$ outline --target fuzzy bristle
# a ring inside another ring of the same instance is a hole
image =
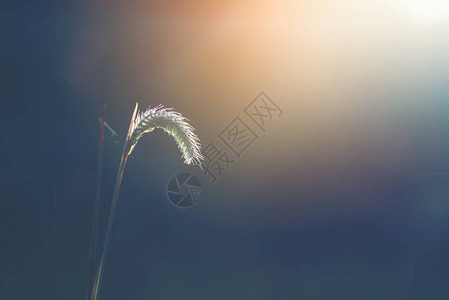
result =
[[[188,120],[179,113],[175,112],[170,108],[164,108],[161,104],[153,108],[148,107],[147,111],[139,111],[134,118],[129,138],[129,148],[128,155],[132,152],[139,139],[146,133],[153,131],[156,127],[162,129],[173,137],[182,153],[182,156],[186,164],[190,164],[201,165],[201,161],[203,158],[200,151],[200,139],[193,133],[194,129],[188,122]]]

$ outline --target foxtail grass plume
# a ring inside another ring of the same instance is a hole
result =
[[[128,156],[132,152],[139,139],[146,133],[152,132],[155,128],[161,128],[175,139],[184,159],[184,163],[189,164],[200,165],[201,161],[203,158],[200,152],[200,142],[198,138],[194,133],[194,128],[188,124],[188,120],[179,113],[175,112],[170,108],[164,108],[161,104],[153,108],[149,107],[146,111],[140,111],[136,113],[134,118],[131,122],[131,126],[129,136],[129,145]],[[138,107],[136,103],[136,109]]]

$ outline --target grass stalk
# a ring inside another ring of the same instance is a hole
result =
[[[96,188],[94,210],[93,216],[92,227],[91,246],[90,248],[89,261],[88,286],[86,299],[89,299],[89,295],[91,294],[92,290],[93,279],[95,274],[96,264],[98,237],[99,224],[100,204],[101,196],[102,174],[103,164],[104,142],[105,115],[106,109],[106,103],[103,106],[103,114],[101,118],[99,118],[100,131],[97,169]]]
[[[99,266],[93,283],[93,287],[91,295],[91,300],[97,300],[99,295],[101,281],[103,273],[105,261],[107,254],[111,235],[113,222],[118,201],[118,198],[122,180],[129,152],[129,139],[132,132],[132,128],[137,111],[138,106],[136,105],[131,121],[127,136],[124,145],[115,185],[113,197],[111,206],[107,225],[105,241],[104,240],[103,250]]]

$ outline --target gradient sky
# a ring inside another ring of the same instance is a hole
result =
[[[136,101],[143,107],[164,104],[188,117],[204,145],[213,141],[225,148],[218,135],[236,117],[242,117],[259,137],[215,184],[210,182],[197,167],[185,166],[172,139],[159,130],[141,139],[125,172],[101,294],[104,299],[446,299],[449,295],[449,38],[449,5],[444,1],[405,0],[377,1],[348,0],[290,1],[84,1],[36,3],[20,1],[2,5],[0,16],[2,39],[2,152],[4,176],[0,202],[0,299],[82,299],[85,294],[97,159],[98,121],[103,103],[107,103],[107,121],[119,135],[117,145],[108,135],[106,139],[101,234],[105,224],[124,136]],[[203,186],[203,197],[195,208],[175,209],[167,200],[166,187],[172,175],[188,171],[198,176]],[[243,110],[262,90],[282,108],[284,115],[271,121],[265,132],[253,124]]]

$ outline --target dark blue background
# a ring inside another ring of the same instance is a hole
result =
[[[306,223],[300,219],[263,224],[241,215],[225,223],[219,213],[208,215],[198,210],[179,210],[168,204],[164,188],[170,177],[180,171],[199,172],[194,168],[180,166],[180,160],[164,164],[168,157],[179,156],[176,149],[163,133],[155,133],[151,140],[143,143],[127,167],[101,293],[103,299],[447,299],[449,295],[449,214],[438,215],[439,211],[447,212],[447,199],[435,207],[436,214],[422,212],[418,198],[430,185],[447,197],[449,176],[443,173],[395,179],[386,189],[369,196],[385,204],[368,214],[343,218],[309,221],[314,218],[313,207]],[[72,4],[16,1],[10,4],[2,4],[0,18],[1,46],[0,56],[1,76],[1,146],[2,170],[0,210],[0,299],[82,299],[85,295],[97,157],[98,121],[103,102],[109,103],[108,113],[120,135],[118,145],[107,136],[106,143],[102,210],[102,234],[112,191],[123,137],[132,108],[121,117],[114,98],[105,91],[104,98],[90,99],[89,105],[63,76],[64,60],[85,11]],[[250,196],[261,201],[260,211],[277,210],[276,206],[264,200],[269,197],[291,199],[306,197],[310,191],[306,186],[300,195],[293,181],[295,170],[284,173],[284,185],[262,189]],[[153,148],[154,165],[138,159],[153,144],[161,144],[165,152]],[[218,191],[208,193],[206,181],[204,202],[225,197]],[[438,137],[447,139],[447,127]]]

